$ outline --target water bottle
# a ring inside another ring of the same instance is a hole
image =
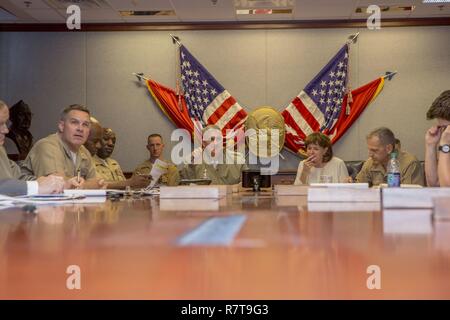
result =
[[[401,176],[400,175],[400,166],[399,162],[397,158],[397,153],[393,151],[390,155],[390,158],[387,169],[387,181],[388,187],[400,187]]]

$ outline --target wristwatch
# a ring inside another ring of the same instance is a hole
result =
[[[440,145],[438,149],[438,150],[443,152],[444,153],[450,153],[450,145],[448,144],[443,144],[445,145]]]

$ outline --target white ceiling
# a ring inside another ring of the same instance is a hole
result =
[[[81,23],[109,23],[146,22],[211,22],[266,21],[283,20],[287,21],[304,20],[333,20],[364,19],[368,17],[368,13],[356,14],[355,9],[360,6],[368,6],[372,4],[382,5],[390,5],[417,6],[413,12],[382,12],[381,18],[412,18],[435,17],[450,17],[450,3],[442,4],[423,4],[421,0],[301,0],[0,0],[0,23],[50,23],[65,22],[67,15],[64,8],[71,4],[78,4],[81,8]],[[289,8],[293,9],[292,14],[256,15],[236,15],[236,8]],[[174,10],[177,15],[171,16],[160,15],[143,17],[123,17],[119,14],[119,10],[137,11],[142,10]]]

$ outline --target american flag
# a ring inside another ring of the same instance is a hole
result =
[[[227,129],[237,129],[243,124],[247,117],[247,113],[231,95],[182,44],[180,48],[181,78],[185,99],[189,113],[194,123],[200,123],[203,127],[207,125],[214,124],[221,128],[222,132],[225,133]]]
[[[286,126],[286,141],[289,148],[298,151],[303,145],[303,141],[305,137],[314,132],[320,131],[326,133],[331,132],[335,125],[343,108],[343,102],[347,92],[349,47],[346,43],[328,63],[300,93],[293,100],[282,113]]]

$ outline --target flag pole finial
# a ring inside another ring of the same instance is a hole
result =
[[[145,77],[144,73],[133,73],[131,74],[137,77],[139,81],[144,80],[150,80],[146,77]]]
[[[382,77],[385,79],[390,80],[388,81],[392,80],[392,78],[399,72],[397,71],[386,71],[384,76]]]
[[[348,41],[349,44],[353,44],[357,42],[357,39],[360,33],[359,31],[358,33],[357,33],[353,35],[349,36]]]
[[[177,46],[181,46],[181,43],[179,37],[172,34],[170,34],[171,37],[174,44],[175,44],[175,43],[179,45]]]

